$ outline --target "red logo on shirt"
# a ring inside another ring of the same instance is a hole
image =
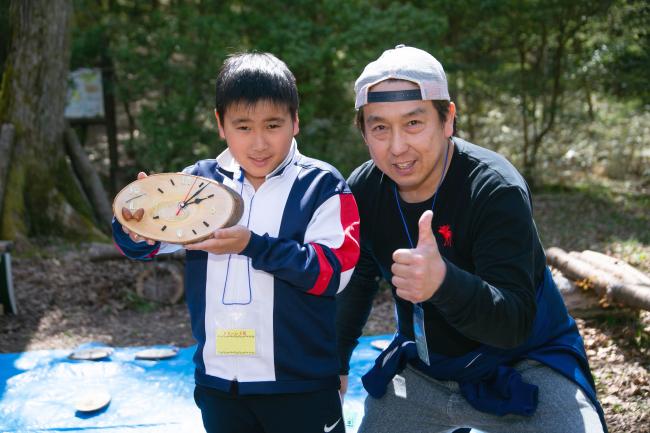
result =
[[[450,226],[451,225],[444,225],[439,227],[438,232],[442,235],[443,239],[443,246],[448,247],[452,246],[452,232]]]

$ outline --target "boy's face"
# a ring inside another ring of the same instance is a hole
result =
[[[294,120],[287,107],[263,100],[251,105],[244,103],[235,103],[228,106],[224,114],[222,124],[216,111],[219,133],[222,139],[226,140],[229,149],[244,171],[246,177],[256,189],[265,181],[266,176],[274,170],[286,157],[290,149],[293,137],[299,133],[298,115]]]

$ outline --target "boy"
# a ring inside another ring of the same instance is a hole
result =
[[[217,78],[215,115],[220,135],[229,148],[214,160],[201,160],[183,172],[218,180],[242,195],[246,207],[238,225],[215,231],[213,238],[186,246],[186,298],[190,312],[193,335],[198,343],[195,357],[195,400],[202,413],[204,426],[209,433],[344,432],[339,387],[335,334],[335,296],[348,282],[359,255],[357,206],[344,180],[332,166],[299,154],[294,136],[299,132],[298,95],[294,77],[285,64],[269,53],[236,54],[226,60]],[[161,245],[125,232],[115,220],[113,230],[116,243],[128,257],[142,259],[180,248],[174,245]],[[253,341],[254,350],[244,350],[231,336],[245,331]],[[231,353],[220,353],[218,341],[229,334]]]

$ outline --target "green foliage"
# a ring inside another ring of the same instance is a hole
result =
[[[647,2],[619,0],[604,26],[603,32],[597,34],[596,40],[598,44],[596,54],[602,63],[604,87],[618,97],[635,100],[643,104],[650,104],[650,86],[648,86],[648,72],[650,68],[650,4]]]
[[[458,103],[460,132],[464,137],[508,154],[519,167],[540,179],[548,173],[544,164],[567,151],[566,124],[588,138],[607,131],[595,125],[605,117],[608,124],[624,121],[620,109],[633,116],[644,110],[638,106],[610,105],[617,110],[613,117],[595,111],[611,98],[610,91],[624,99],[647,100],[647,13],[648,6],[641,0],[551,0],[467,0],[460,2],[412,0],[335,0],[286,2],[277,0],[191,0],[139,2],[123,0],[76,0],[72,66],[114,67],[116,100],[130,131],[121,137],[123,166],[131,179],[136,171],[176,171],[200,158],[215,157],[225,146],[218,139],[213,113],[214,79],[223,60],[230,53],[245,50],[270,51],[285,61],[296,75],[301,98],[299,143],[303,153],[332,162],[345,175],[369,156],[353,124],[353,84],[363,67],[385,50],[401,42],[431,51],[446,67],[452,98]],[[641,138],[640,150],[648,147],[648,138]]]

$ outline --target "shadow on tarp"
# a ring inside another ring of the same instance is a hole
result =
[[[109,358],[99,361],[76,361],[67,358],[71,351],[64,350],[35,351],[16,354],[0,354],[0,432],[79,432],[86,431],[112,433],[130,432],[193,433],[203,431],[200,413],[193,400],[194,381],[192,356],[196,347],[182,348],[174,358],[158,361],[136,360],[135,355],[142,347],[116,348]],[[363,404],[366,394],[359,379],[372,365],[379,352],[370,345],[371,340],[390,338],[390,336],[362,337],[352,357],[348,392],[344,405],[347,433],[356,433],[363,416]],[[94,390],[108,391],[112,398],[107,408],[91,413],[76,412],[75,404],[78,399]],[[97,344],[87,344],[76,349],[103,347]]]

